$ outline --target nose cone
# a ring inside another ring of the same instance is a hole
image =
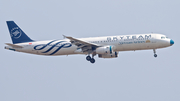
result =
[[[174,42],[171,38],[170,43],[171,46],[172,44],[173,46]]]

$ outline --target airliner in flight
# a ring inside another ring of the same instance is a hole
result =
[[[60,39],[55,40],[41,41],[37,41],[33,40],[26,35],[15,23],[14,21],[7,21],[7,24],[13,44],[9,43],[6,43],[5,49],[21,52],[34,54],[50,56],[65,55],[82,54],[87,55],[86,60],[92,62],[90,63],[95,63],[95,61],[94,56],[98,55],[99,58],[116,58],[118,57],[118,53],[122,51],[130,51],[143,50],[147,50],[152,49],[154,52],[154,57],[157,57],[156,50],[156,49],[168,47],[173,45],[174,41],[164,35],[160,34],[151,33],[147,34],[125,35],[110,36],[100,37],[80,38],[76,38],[68,36],[63,36],[67,39],[59,40]]]

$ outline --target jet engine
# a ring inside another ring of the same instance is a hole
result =
[[[100,47],[96,49],[96,54],[112,54],[115,49],[115,47],[113,46],[103,46],[105,47]]]
[[[117,58],[118,56],[118,52],[113,52],[110,54],[98,54],[98,57],[101,58]]]

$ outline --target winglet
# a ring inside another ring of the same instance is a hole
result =
[[[65,37],[63,38],[71,39],[75,39],[75,38],[68,36],[62,35]]]
[[[63,34],[64,40],[66,38],[65,34],[64,36]]]

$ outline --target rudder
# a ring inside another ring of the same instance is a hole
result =
[[[13,44],[21,43],[26,42],[31,42],[34,40],[32,40],[21,30],[19,26],[18,27],[14,21],[7,21],[6,20],[9,31]]]

